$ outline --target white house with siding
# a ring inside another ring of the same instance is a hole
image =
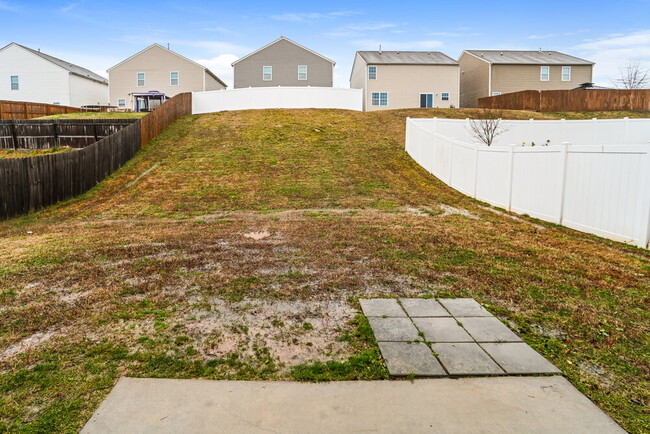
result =
[[[108,79],[82,67],[46,54],[39,50],[35,50],[13,42],[0,49],[0,100],[23,101],[80,107],[84,105],[106,105],[108,101]]]

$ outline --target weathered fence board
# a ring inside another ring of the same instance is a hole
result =
[[[545,112],[564,111],[650,111],[650,89],[635,89],[633,90],[569,90],[525,91],[509,93],[491,97],[479,98],[479,108],[496,109],[528,110]]]
[[[79,108],[59,105],[17,101],[0,100],[0,119],[20,119],[24,120],[39,117],[61,114],[73,113],[83,111]]]
[[[136,120],[72,120],[12,121],[0,122],[0,148],[5,143],[13,143],[21,140],[25,143],[38,146],[43,138],[57,137],[61,145],[67,139],[81,137],[85,140],[93,140],[90,144],[72,152],[54,154],[25,158],[0,159],[0,220],[27,213],[86,192],[129,160],[144,146],[167,126],[180,117],[191,113],[191,93],[184,93],[171,99],[143,118]],[[21,136],[27,132],[33,133],[37,136]]]

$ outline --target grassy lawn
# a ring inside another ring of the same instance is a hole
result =
[[[146,115],[148,113],[138,112],[82,112],[78,113],[59,114],[41,117],[34,119],[138,119]]]
[[[82,197],[0,225],[0,431],[78,431],[121,375],[175,378],[290,380],[387,379],[387,374],[366,320],[359,315],[358,297],[399,297],[464,296],[476,298],[565,373],[569,380],[630,432],[648,432],[649,372],[650,252],[524,217],[509,215],[457,193],[421,169],[404,152],[405,117],[468,117],[477,111],[424,109],[363,113],[334,110],[270,110],[233,112],[183,117],[109,179]],[[505,117],[520,119],[589,118],[588,114],[551,114],[508,112]]]
[[[4,149],[0,149],[0,159],[7,158],[20,158],[29,157],[52,154],[56,153],[69,152],[73,151],[73,148],[67,147],[56,147],[45,149],[23,150]]]

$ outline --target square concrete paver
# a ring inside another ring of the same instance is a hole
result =
[[[465,329],[477,342],[522,342],[522,339],[520,338],[496,317],[478,317],[476,318],[463,318],[459,319]]]
[[[473,299],[469,298],[458,298],[452,299],[441,299],[437,300],[455,317],[488,317],[492,316],[489,312]]]
[[[452,375],[501,375],[506,374],[481,348],[477,343],[439,343],[432,344],[432,348],[447,371]]]
[[[435,299],[400,299],[401,305],[410,317],[447,317],[451,316],[449,312],[442,307]]]
[[[522,341],[521,343],[484,343],[480,344],[483,349],[509,374],[557,374],[562,372],[533,349]]]
[[[402,342],[409,341],[418,340],[420,337],[416,328],[409,318],[393,318],[369,317],[368,319],[376,339],[379,342],[393,341],[391,342],[402,341]]]
[[[446,376],[446,373],[427,345],[423,343],[389,342],[379,342],[379,346],[391,376],[407,376],[412,374],[418,376]]]
[[[381,317],[385,316],[390,317],[406,317],[407,315],[399,304],[396,299],[359,299],[362,310],[365,316],[370,317]]]
[[[474,342],[473,338],[459,325],[456,319],[452,318],[413,318],[413,321],[418,329],[424,333],[426,342]]]

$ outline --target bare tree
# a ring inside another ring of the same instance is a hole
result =
[[[613,82],[617,88],[630,89],[640,89],[645,87],[650,81],[650,70],[644,68],[640,66],[639,62],[628,62],[624,67],[620,68],[620,75],[618,79]]]
[[[501,124],[501,112],[487,109],[480,112],[477,119],[470,119],[470,132],[473,138],[488,146],[492,144],[497,137],[507,131]]]

